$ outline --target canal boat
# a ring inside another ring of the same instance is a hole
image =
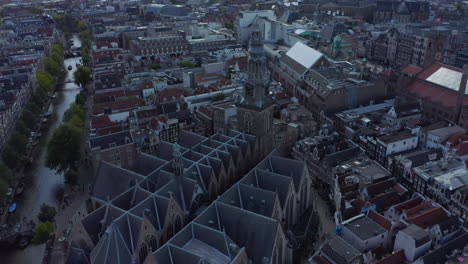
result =
[[[8,212],[10,213],[14,213],[16,211],[17,205],[18,204],[14,203],[9,207]]]
[[[69,72],[70,71],[73,69],[71,65],[69,65],[68,68]]]
[[[24,190],[25,185],[24,183],[20,183],[17,189],[16,188],[16,193],[17,195],[21,194]]]

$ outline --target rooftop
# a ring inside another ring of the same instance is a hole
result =
[[[356,217],[344,222],[343,221],[343,226],[347,228],[351,232],[358,237],[363,241],[365,241],[371,238],[376,236],[388,232],[384,228],[369,218],[365,216],[361,215],[361,216]]]
[[[286,55],[303,66],[304,68],[308,69],[314,65],[319,59],[323,57],[322,53],[306,45],[301,42],[297,42],[291,49],[290,48],[286,54]]]
[[[361,253],[339,236],[334,236],[333,238],[325,242],[321,249],[322,253],[338,263],[352,263],[353,259],[360,256]]]
[[[400,231],[406,234],[415,240],[416,244],[416,246],[419,246],[424,244],[430,241],[430,238],[428,232],[425,231],[425,230],[418,226],[413,224],[412,224]]]

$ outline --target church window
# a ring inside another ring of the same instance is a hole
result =
[[[252,127],[252,118],[251,113],[245,113],[244,117],[245,121],[244,119],[245,125],[245,132],[247,133],[251,133]]]
[[[270,126],[271,124],[270,119],[270,115],[267,111],[267,113],[265,113],[264,119],[265,125],[265,129],[266,131],[270,130]]]
[[[141,247],[140,248],[139,253],[139,257],[140,263],[143,263],[149,253],[153,252],[152,251],[157,249],[157,240],[155,236],[151,234],[149,234],[145,236],[145,237]]]

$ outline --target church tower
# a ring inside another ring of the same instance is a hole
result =
[[[239,130],[246,133],[257,136],[258,153],[254,153],[258,158],[262,158],[270,153],[273,147],[273,102],[269,94],[269,83],[270,79],[267,71],[266,58],[264,54],[262,35],[260,31],[252,31],[250,39],[248,69],[248,76],[244,90],[244,99],[237,105],[238,111],[238,122]]]

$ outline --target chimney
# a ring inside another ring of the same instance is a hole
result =
[[[459,124],[459,121],[461,113],[463,106],[463,102],[465,97],[465,93],[467,84],[468,74],[468,66],[466,63],[463,67],[463,74],[461,79],[459,88],[457,96],[456,106],[456,110],[454,123]]]

